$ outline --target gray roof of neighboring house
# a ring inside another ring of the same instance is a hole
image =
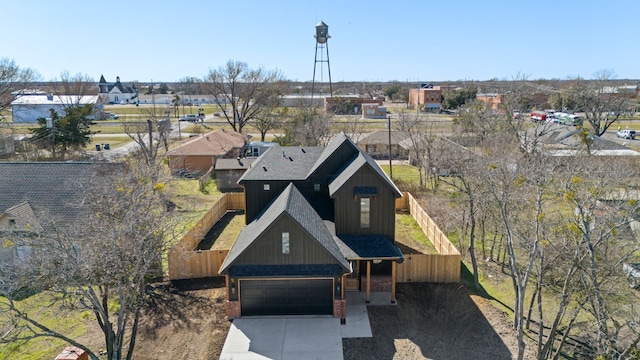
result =
[[[538,149],[554,156],[569,156],[578,153],[584,146],[576,127],[557,124],[542,124],[526,131],[523,135],[523,141],[527,142],[530,147],[534,140],[537,144]],[[598,136],[594,136],[590,150],[592,155],[607,155],[611,156],[622,155],[640,155],[638,152],[621,145]]]
[[[216,160],[215,170],[245,170],[249,168],[253,162],[255,162],[257,158],[242,158],[230,159],[222,158]]]
[[[335,178],[330,181],[329,186],[329,195],[332,196],[337,191],[360,169],[365,166],[370,167],[383,181],[387,183],[392,190],[396,195],[396,197],[401,197],[402,193],[377,164],[369,155],[361,151],[352,161],[341,170]]]
[[[22,162],[18,163],[10,162],[0,162],[0,214],[27,201],[37,216],[44,213],[52,217],[63,221],[76,219],[80,214],[80,203],[82,199],[81,195],[86,189],[91,179],[95,179],[99,169],[106,164],[83,163],[77,162],[68,163],[64,162]]]
[[[366,135],[358,141],[358,144],[366,145],[381,144],[389,144],[389,131],[377,131]],[[399,131],[391,131],[391,144],[400,144],[401,142],[409,137],[409,135],[407,132]]]
[[[319,147],[306,147],[288,146],[286,147],[273,147],[269,149],[256,160],[249,170],[240,178],[239,182],[247,180],[286,180],[293,181],[306,179],[310,169],[311,169],[323,152],[323,148]]]
[[[254,241],[270,227],[272,223],[285,214],[289,216],[299,224],[313,238],[334,257],[337,261],[344,269],[349,270],[350,266],[343,253],[340,249],[329,229],[300,192],[293,184],[289,184],[285,190],[265,209],[263,213],[241,231],[220,269],[220,273],[226,272],[236,259],[249,248]]]

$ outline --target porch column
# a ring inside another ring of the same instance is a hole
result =
[[[371,277],[371,262],[369,259],[367,262],[366,276],[367,280],[366,287],[366,303],[370,303],[370,297]]]
[[[392,265],[391,284],[391,303],[394,304],[396,303],[396,275],[397,261],[393,260],[395,261],[392,261]]]

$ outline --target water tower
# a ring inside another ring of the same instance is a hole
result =
[[[332,96],[332,88],[330,68],[329,57],[328,44],[328,40],[330,37],[328,33],[328,26],[322,21],[316,25],[316,36],[315,34],[316,44],[315,57],[313,77],[311,93],[311,101],[313,106],[313,97],[315,84],[316,72],[316,68],[318,63],[327,63],[328,77],[329,75],[330,96]],[[323,76],[322,69],[322,64],[320,66],[320,78],[322,83]],[[318,56],[318,50],[320,50],[320,59]],[[326,53],[326,59],[324,58]]]

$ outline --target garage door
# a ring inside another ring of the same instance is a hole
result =
[[[255,315],[331,315],[333,311],[333,279],[306,279],[304,280],[240,280],[240,292],[241,316]]]

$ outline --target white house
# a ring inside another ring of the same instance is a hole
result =
[[[139,95],[135,85],[131,86],[123,86],[118,75],[115,83],[108,83],[102,74],[100,80],[98,84],[100,98],[103,103],[107,104],[111,103],[115,104],[135,102],[135,98]]]
[[[65,116],[66,112],[66,108],[74,106],[91,104],[95,107],[99,105],[99,99],[97,95],[24,95],[17,98],[11,102],[13,123],[36,123],[38,118],[46,118],[51,116],[50,110],[52,109],[61,117]]]

